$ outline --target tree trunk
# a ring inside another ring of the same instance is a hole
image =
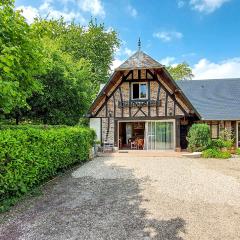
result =
[[[20,119],[20,115],[18,111],[17,111],[15,115],[16,126],[17,125],[19,125]]]

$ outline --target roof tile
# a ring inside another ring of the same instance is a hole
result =
[[[159,68],[163,67],[163,65],[162,65],[158,62],[145,53],[139,50],[128,59],[116,69],[116,71],[123,70],[141,69]]]
[[[215,79],[211,80],[186,80],[176,81],[177,85],[181,88],[183,92],[201,116],[203,120],[240,120],[240,79]]]

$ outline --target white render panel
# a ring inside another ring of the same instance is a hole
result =
[[[90,128],[91,128],[96,132],[97,140],[97,141],[101,141],[101,119],[99,118],[90,118]]]

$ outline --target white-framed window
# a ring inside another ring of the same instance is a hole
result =
[[[132,97],[133,101],[135,99],[147,99],[147,83],[132,83]]]

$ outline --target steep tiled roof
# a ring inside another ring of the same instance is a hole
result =
[[[176,81],[177,84],[201,116],[202,120],[240,120],[240,79],[216,79],[212,80],[186,80]]]
[[[139,50],[116,69],[116,71],[123,70],[141,69],[162,68],[160,67],[164,67],[158,62],[145,53]]]

